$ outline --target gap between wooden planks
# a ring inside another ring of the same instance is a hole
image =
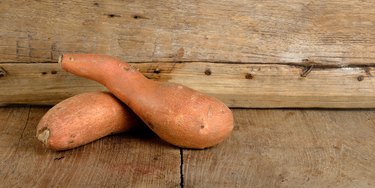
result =
[[[374,125],[375,110],[312,110],[234,109],[235,127],[231,136],[224,142],[214,147],[204,150],[197,150],[181,149],[167,144],[158,138],[151,132],[145,130],[108,136],[78,148],[61,152],[55,152],[44,148],[35,137],[35,128],[40,119],[50,107],[35,107],[25,106],[21,107],[0,107],[0,179],[2,187],[46,187],[55,186],[80,187],[84,184],[88,187],[231,187],[373,187],[375,183],[375,129]]]
[[[221,188],[232,187],[294,187],[298,188],[333,187],[375,187],[375,128],[374,124],[375,110],[304,110],[286,109],[282,110],[268,109],[234,109],[235,127],[231,135],[227,140],[215,147],[201,151],[193,150],[183,150],[183,166],[184,184],[188,187],[202,188],[209,187]]]
[[[145,76],[158,81],[179,83],[216,97],[224,102],[230,107],[253,108],[375,108],[375,93],[374,68],[361,66],[343,67],[329,67],[309,65],[304,66],[279,64],[244,64],[200,62],[154,62],[150,63],[130,63],[141,71]],[[98,90],[106,90],[103,86],[92,81],[77,77],[60,69],[57,63],[52,62],[48,63],[0,63],[2,74],[0,78],[0,85],[3,90],[0,94],[0,105],[15,104],[54,104],[66,98],[79,93]]]

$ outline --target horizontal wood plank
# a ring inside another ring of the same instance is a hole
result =
[[[184,184],[188,187],[204,188],[209,187],[291,187],[300,188],[331,187],[375,187],[375,181],[375,117],[375,110],[364,110],[360,111],[348,110],[343,111],[337,110],[254,110],[234,110],[235,126],[233,133],[227,141],[213,148],[202,151],[190,150],[183,150],[184,161],[183,159]]]
[[[238,0],[227,0],[218,2],[213,0],[195,1],[133,1],[129,0],[121,1],[112,0],[104,1],[90,1],[76,0],[65,2],[60,2],[49,0],[43,1],[0,1],[0,22],[3,27],[0,28],[0,62],[35,62],[56,61],[60,54],[69,52],[82,53],[103,53],[126,59],[131,62],[174,61],[200,61],[250,63],[290,63],[303,64],[306,59],[319,64],[344,66],[354,64],[371,65],[375,64],[375,1],[350,0],[334,1],[278,0],[250,0],[246,1]]]
[[[375,81],[372,75],[375,75],[375,69],[371,67],[360,67],[328,68],[273,64],[228,64],[224,63],[190,62],[179,63],[153,62],[151,63],[131,63],[136,67],[148,78],[160,81],[180,83],[218,98],[223,101],[230,107],[273,108],[299,107],[304,108],[316,107],[321,108],[375,108]],[[66,98],[83,92],[106,89],[97,83],[75,76],[60,69],[57,63],[1,63],[3,75],[0,79],[0,85],[3,90],[0,94],[0,104],[54,104]]]
[[[36,126],[40,119],[50,107],[1,107],[0,112],[0,177],[1,187],[95,187],[99,188],[106,187],[180,187],[180,149],[167,144],[159,139],[156,135],[147,130],[140,131],[109,136],[75,149],[59,152],[54,152],[43,147],[36,137]]]

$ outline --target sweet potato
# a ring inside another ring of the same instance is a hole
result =
[[[61,67],[65,70],[76,75],[97,81],[107,87],[109,91],[131,108],[160,138],[174,145],[185,148],[201,149],[213,146],[221,142],[229,136],[233,128],[233,116],[231,110],[222,102],[210,96],[205,95],[195,90],[179,84],[155,81],[148,79],[135,68],[131,66],[127,63],[113,57],[105,55],[87,54],[65,54],[58,59]]]
[[[135,126],[141,122],[135,114],[120,101],[111,94],[106,92],[90,92],[77,95],[64,100],[53,107],[44,115],[37,126],[37,138],[48,148],[55,150],[65,150],[74,148],[88,143],[110,134],[124,132]]]

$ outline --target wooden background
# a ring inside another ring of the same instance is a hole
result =
[[[5,92],[0,92],[0,104],[54,104],[68,97],[81,92],[103,89],[100,85],[62,72],[56,63],[58,56],[64,53],[92,53],[109,54],[130,62],[139,67],[149,77],[156,80],[181,83],[219,98],[231,107],[252,107],[269,108],[276,107],[375,108],[375,81],[373,77],[375,61],[375,2],[363,0],[325,1],[285,0],[211,1],[118,1],[114,0],[102,1],[53,1],[49,0],[31,1],[12,1],[6,0],[0,2],[0,86]]]
[[[54,104],[66,98],[85,91],[104,90],[99,84],[66,73],[57,66],[57,58],[63,53],[96,53],[112,55],[130,62],[149,78],[160,81],[180,83],[217,97],[231,107],[260,108],[375,108],[375,0],[331,0],[327,1],[295,0],[168,1],[164,0],[135,1],[129,0],[83,1],[22,0],[18,1],[0,0],[0,105],[9,105],[0,109],[0,187],[297,187],[375,187],[375,110],[253,109],[234,109],[235,127],[230,138],[218,146],[205,150],[186,150],[168,145],[147,129],[109,136],[79,148],[62,152],[54,152],[42,147],[35,137],[35,129],[40,119],[50,107],[34,104]]]

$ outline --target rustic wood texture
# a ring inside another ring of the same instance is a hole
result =
[[[184,187],[299,187],[375,187],[375,111],[359,111],[307,110],[234,110],[236,124],[234,131],[229,139],[216,147],[202,151],[190,150],[183,150]]]
[[[48,109],[48,107],[5,107],[0,109],[0,177],[1,187],[180,187],[180,150],[163,142],[150,132],[136,132],[110,136],[81,147],[72,150],[61,152],[54,152],[44,148],[35,137],[36,126],[41,117]]]
[[[0,1],[0,52],[0,63],[14,63],[55,62],[61,53],[98,53],[112,55],[134,63],[148,63],[168,67],[173,63],[184,63],[177,66],[181,70],[187,70],[181,66],[189,65],[195,72],[182,76],[162,72],[159,76],[165,80],[180,82],[217,97],[232,107],[313,107],[346,108],[374,108],[375,81],[371,73],[375,64],[375,2],[359,0],[326,1],[285,0],[214,1],[210,0],[198,1],[114,1],[89,1],[77,0],[66,2],[48,0],[44,1],[7,1]],[[0,98],[2,104],[14,103],[43,104],[55,103],[74,94],[98,88],[98,85],[68,76],[62,78],[48,73],[41,79],[34,75],[32,83],[27,76],[4,81],[5,71],[0,71],[0,87],[10,92]],[[202,76],[201,71],[207,66],[220,69],[220,77],[212,69],[212,76]],[[256,74],[251,81],[243,79],[248,72]],[[44,68],[38,65],[34,67],[37,71],[51,68],[46,64]],[[305,72],[301,74],[299,68],[305,68]],[[310,73],[309,66],[315,65]],[[323,71],[317,72],[317,67]]]
[[[33,62],[54,61],[63,52],[103,53],[121,57],[132,62],[166,61],[198,61],[264,63],[291,63],[302,64],[304,59],[327,65],[374,64],[375,52],[375,31],[374,27],[375,19],[375,2],[359,0],[327,1],[285,0],[251,0],[247,1],[231,0],[217,2],[212,0],[196,1],[118,1],[114,0],[104,1],[88,1],[76,0],[67,2],[47,0],[43,1],[15,1],[5,0],[0,3],[0,24],[5,27],[0,27],[0,62]]]
[[[235,129],[230,138],[218,146],[204,150],[183,150],[182,167],[183,187],[375,187],[375,182],[375,110],[347,110],[343,111],[323,110],[256,110],[234,109]],[[25,107],[0,107],[0,174],[1,187],[80,187],[84,186],[101,187],[180,187],[181,179],[180,165],[181,161],[179,149],[166,144],[151,133],[134,132],[109,136],[79,148],[63,152],[52,152],[42,147],[35,137],[35,126],[49,107]]]
[[[254,64],[234,64],[197,62],[193,63],[132,63],[149,78],[160,81],[180,83],[218,98],[231,107],[255,107],[259,108],[286,107],[300,107],[305,108],[309,107],[330,108],[375,108],[375,86],[374,81],[375,69],[368,67],[353,67],[324,69],[312,66],[308,67],[284,65]],[[82,92],[100,90],[105,90],[104,87],[92,81],[80,78],[65,72],[58,67],[57,63],[37,63],[31,64],[15,63],[0,64],[7,75],[0,78],[0,84],[3,88],[7,88],[7,92],[0,92],[0,104],[21,103],[46,104],[54,104],[66,98]]]

